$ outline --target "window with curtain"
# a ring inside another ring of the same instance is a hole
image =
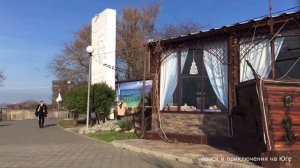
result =
[[[174,52],[169,55],[165,55],[163,56],[164,60],[162,62],[160,70],[160,110],[162,110],[168,105],[173,105],[173,95],[178,82],[177,80],[178,78],[178,63],[178,53],[176,52]]]
[[[268,77],[270,73],[272,68],[271,64],[272,64],[271,60],[270,41],[268,38],[264,37],[257,37],[256,39],[252,41],[248,38],[241,39],[240,48],[240,60],[241,58],[240,67],[240,80],[241,82],[249,80],[254,79],[252,72],[249,66],[247,65],[246,60],[248,60],[251,64],[254,69],[262,78],[266,78]],[[275,50],[275,59],[277,59],[279,52],[281,49],[284,39],[284,37],[277,37],[274,42]]]
[[[174,51],[169,54],[165,54],[161,57],[163,58],[161,65],[160,72],[160,110],[164,110],[168,109],[165,107],[169,107],[172,106],[172,108],[172,110],[175,109],[173,106],[176,106],[179,99],[177,98],[178,94],[178,65],[179,57],[182,64],[184,64],[188,53],[188,49],[183,49],[179,52],[180,51]]]
[[[166,111],[177,111],[179,106],[181,112],[189,111],[194,112],[217,112],[226,111],[227,108],[221,100],[218,97],[215,90],[219,90],[216,88],[216,80],[212,81],[211,78],[215,77],[218,75],[208,74],[207,69],[209,69],[209,73],[215,73],[220,71],[213,71],[205,66],[212,66],[204,64],[213,63],[210,61],[215,59],[204,59],[204,50],[200,49],[191,49],[189,50],[182,50],[180,55],[174,52],[166,59],[164,61],[161,68],[160,89],[160,94],[161,100],[160,109]],[[211,55],[206,54],[206,57],[211,57]],[[178,74],[178,68],[180,68],[180,74]],[[215,85],[213,87],[212,83]]]
[[[185,111],[208,112],[218,112],[225,111],[226,109],[222,102],[219,99],[213,87],[214,81],[211,81],[210,76],[216,77],[217,75],[208,74],[208,69],[205,64],[210,63],[206,57],[211,55],[205,55],[205,51],[202,49],[197,49],[195,50],[190,50],[187,56],[185,63],[182,67],[181,81],[182,87],[181,92],[182,90],[181,103],[181,111]],[[218,68],[215,64],[212,68]],[[209,73],[217,73],[215,71]]]
[[[202,94],[201,96],[202,88],[202,66],[201,61],[202,59],[200,55],[200,50],[190,50],[188,54],[185,62],[181,67],[182,71],[181,76],[181,89],[182,93],[181,100],[181,111],[192,111],[201,110],[202,104],[203,103],[201,100]]]
[[[219,109],[223,109],[221,108],[224,107],[227,109],[228,105],[228,53],[227,47],[228,45],[227,41],[223,39],[224,40],[213,41],[204,45],[203,57],[204,59],[204,64],[207,75],[212,88],[218,99],[217,100],[218,104],[214,105]]]

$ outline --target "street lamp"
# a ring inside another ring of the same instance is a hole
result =
[[[70,88],[72,83],[69,79],[67,82],[68,87],[68,91],[67,92],[71,91],[70,90]],[[66,117],[68,118],[66,119],[68,119],[70,115],[70,114],[69,110]]]
[[[71,81],[67,81],[68,89],[68,91],[70,91],[70,87],[72,83]]]
[[[91,78],[91,60],[92,54],[94,50],[93,46],[88,46],[86,49],[86,50],[89,55],[89,67],[88,82],[88,88],[87,103],[87,115],[86,128],[88,128],[89,124],[89,116],[90,106],[89,108],[90,102],[90,94]]]

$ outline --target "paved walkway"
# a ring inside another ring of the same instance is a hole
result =
[[[0,122],[0,168],[64,168],[123,168],[172,168],[197,167],[196,165],[186,164],[180,162],[156,157],[152,155],[138,153],[120,148],[115,147],[109,143],[94,141],[84,137],[65,131],[56,125],[56,120],[46,120],[45,127],[41,129],[39,128],[36,120],[24,120],[22,121],[4,121]]]
[[[185,163],[199,165],[199,167],[206,167],[229,168],[256,168],[260,167],[250,162],[242,161],[237,161],[238,159],[242,159],[242,157],[236,155],[232,152],[230,150],[218,149],[211,146],[200,144],[176,143],[169,143],[161,141],[155,141],[149,140],[138,139],[134,140],[127,140],[115,141],[111,143],[116,146],[134,151],[153,155],[162,158],[179,161]]]

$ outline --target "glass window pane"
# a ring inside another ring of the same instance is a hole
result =
[[[203,81],[204,89],[203,87],[205,99],[204,111],[207,112],[225,112],[227,111],[227,107],[224,106],[217,96],[212,86],[207,73],[206,68],[203,68]]]
[[[190,75],[194,76],[202,74],[201,73],[201,57],[200,52],[201,54],[200,50],[189,50],[189,52],[186,59],[185,60],[183,56],[181,60],[182,61],[182,65],[184,65],[182,68],[181,66],[182,70],[182,74],[185,75]],[[199,72],[196,74],[190,74],[191,66],[194,71],[196,70]],[[193,64],[194,63],[196,64]]]
[[[183,55],[181,58],[181,65],[183,65],[183,67],[181,67],[182,73],[182,81],[181,95],[182,97],[180,98],[181,102],[181,111],[200,111],[201,107],[202,107],[201,102],[201,78],[200,78],[202,65],[201,60],[200,50],[189,50],[189,52],[186,58],[185,59]]]
[[[205,100],[204,111],[207,112],[226,112],[226,108],[219,100],[213,89],[209,79],[208,77],[204,77],[203,79],[204,85],[204,90]]]
[[[182,78],[182,98],[181,111],[195,111],[196,109],[200,110],[201,108],[201,84],[200,77],[186,77]],[[189,107],[186,107],[187,106]]]
[[[182,86],[181,90],[175,89],[181,92],[181,98],[177,99],[177,94],[172,97],[176,98],[176,102],[180,100],[181,111],[190,111],[213,112],[226,112],[227,108],[221,103],[219,99],[215,93],[213,88],[211,84],[205,68],[203,64],[203,55],[201,50],[190,50],[186,58],[182,57],[181,60],[184,65],[181,69],[182,69],[181,80],[182,78]],[[196,67],[197,74],[191,74],[191,69]]]
[[[276,77],[277,79],[282,77],[285,75],[286,80],[287,79],[300,79],[300,61],[298,61],[295,65],[295,63],[300,55],[300,45],[299,40],[300,42],[300,36],[286,36],[281,47],[280,51],[276,60]],[[269,77],[273,76],[270,72]]]

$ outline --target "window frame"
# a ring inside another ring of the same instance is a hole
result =
[[[182,74],[181,71],[181,61],[182,57],[181,56],[181,50],[177,51],[178,52],[177,57],[178,57],[177,62],[178,69],[177,74],[177,85],[178,89],[175,89],[174,94],[177,94],[177,99],[176,97],[175,103],[177,100],[177,111],[164,110],[160,111],[166,113],[186,114],[226,114],[228,111],[221,110],[221,112],[205,112],[205,106],[204,101],[205,95],[203,94],[205,86],[204,85],[205,82],[204,81],[205,78],[208,78],[208,76],[204,76],[204,69],[205,67],[203,59],[204,51],[203,49],[197,48],[189,48],[189,52],[193,50],[197,50],[200,51],[197,55],[201,57],[200,60],[201,67],[200,70],[200,75],[196,76],[198,77],[189,76],[191,75]],[[201,110],[199,111],[191,111],[185,112],[187,111],[181,111],[181,105],[183,101],[182,98],[182,79],[184,79],[185,78],[195,78],[200,79],[201,85],[200,83],[201,90],[200,88],[201,96]]]

